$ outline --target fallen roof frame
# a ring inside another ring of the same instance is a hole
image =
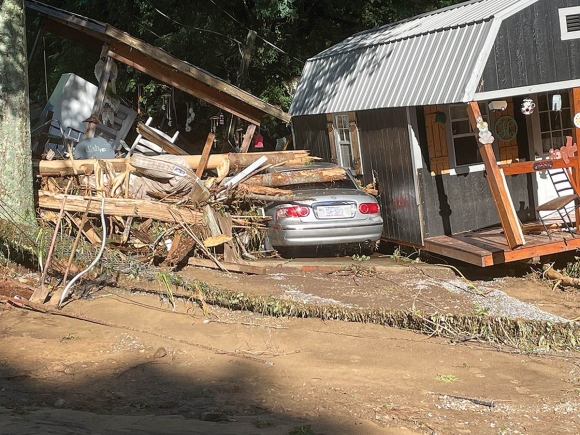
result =
[[[263,116],[270,115],[286,122],[290,122],[290,115],[282,110],[250,94],[199,68],[177,58],[163,50],[136,38],[108,24],[94,20],[33,0],[28,0],[24,3],[28,9],[33,10],[44,16],[44,30],[84,45],[91,49],[100,51],[103,44],[109,44],[109,56],[138,70],[154,78],[190,94],[256,125],[260,125]]]

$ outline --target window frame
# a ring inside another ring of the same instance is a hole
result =
[[[540,156],[549,156],[549,149],[544,151],[543,136],[545,134],[550,134],[551,148],[558,149],[565,144],[566,130],[571,133],[567,135],[574,137],[573,134],[575,128],[572,121],[573,111],[572,102],[570,98],[568,90],[564,90],[560,91],[556,91],[539,93],[535,95],[536,109],[537,115],[536,119],[538,124],[538,129],[540,148]],[[563,116],[560,122],[560,129],[552,129],[552,112],[559,112],[561,117],[568,108],[570,114],[569,127],[564,127]],[[552,110],[551,97],[556,94],[568,95],[568,106],[562,105],[560,112]],[[550,130],[543,130],[542,121],[542,114],[547,114]],[[553,132],[558,132],[561,134],[559,146],[555,147],[553,142],[554,138]],[[547,110],[541,110],[540,98],[545,98],[547,98]]]
[[[354,159],[354,149],[350,126],[350,121],[348,112],[333,113],[334,139],[335,137],[334,145],[336,152],[336,163],[340,166],[355,172],[356,170]],[[343,156],[342,145],[348,145],[350,152],[350,161],[348,166],[343,166]],[[341,139],[341,130],[348,135],[348,141]],[[341,126],[339,126],[339,117],[344,121]]]
[[[462,138],[471,136],[476,142],[475,134],[469,120],[466,103],[459,103],[445,105],[447,139],[449,166],[450,170],[458,173],[484,171],[485,167],[483,161],[459,165],[457,164],[455,144],[455,138]],[[452,125],[454,121],[467,121],[469,124],[469,133],[454,134]],[[491,116],[488,106],[488,101],[478,101],[483,106],[480,106],[484,120],[488,123],[490,129],[493,128]],[[464,107],[465,113],[465,117],[453,119],[451,115],[452,111],[452,107]],[[496,140],[492,145],[496,156],[496,161],[499,157],[499,152]],[[478,154],[481,159],[481,156],[478,149]]]

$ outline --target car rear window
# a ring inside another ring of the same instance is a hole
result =
[[[305,183],[289,185],[281,187],[282,189],[297,190],[320,189],[357,189],[358,187],[353,181],[347,178],[347,179],[328,182],[317,182]]]

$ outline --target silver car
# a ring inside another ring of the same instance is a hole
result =
[[[287,203],[270,203],[265,209],[265,213],[273,219],[269,220],[267,233],[270,244],[282,253],[287,247],[333,245],[359,245],[367,250],[372,250],[382,235],[383,223],[378,202],[375,198],[361,190],[347,170],[347,178],[339,181],[291,185],[282,187],[294,191],[294,201]],[[313,165],[290,169],[282,167],[274,169],[279,172],[284,171],[332,168],[337,166],[329,163],[318,163]]]

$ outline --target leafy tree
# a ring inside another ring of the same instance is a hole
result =
[[[285,110],[289,108],[305,60],[359,31],[392,22],[451,4],[460,2],[456,0],[291,0],[192,0],[47,0],[50,4],[112,25],[163,49],[177,57],[202,68],[236,85],[240,84],[241,61],[249,29],[257,34],[252,54],[248,77],[243,83],[244,89]],[[49,37],[47,43],[50,90],[63,72],[76,72],[86,78],[92,77],[93,64],[89,61],[79,62],[80,58],[98,60],[95,54],[89,55],[81,48],[59,38]],[[146,101],[150,112],[158,110],[159,96],[170,90],[136,72],[123,71],[118,80],[117,90],[125,93],[126,99],[134,102],[137,83],[143,83],[147,89]],[[35,95],[41,95],[44,89],[42,68],[36,68],[37,73],[31,80]],[[217,112],[211,108],[200,107],[198,113],[205,119]],[[183,93],[178,97],[185,101],[192,98]],[[265,122],[273,135],[274,123]]]

